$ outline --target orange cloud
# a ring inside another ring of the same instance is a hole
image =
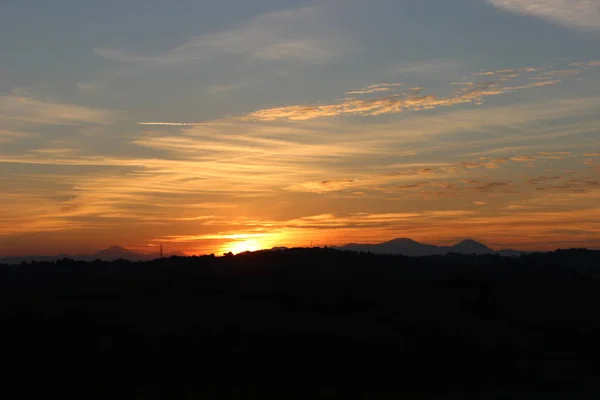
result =
[[[260,110],[246,115],[244,119],[258,121],[272,121],[280,119],[298,121],[302,121],[325,117],[334,117],[346,115],[353,115],[372,116],[409,111],[415,111],[445,107],[468,103],[481,103],[486,97],[495,96],[520,90],[558,84],[560,80],[552,80],[550,76],[545,80],[513,86],[507,86],[504,82],[514,79],[525,73],[539,70],[534,68],[515,69],[485,72],[476,74],[493,77],[493,81],[471,82],[460,83],[463,87],[444,97],[432,94],[422,94],[422,88],[414,88],[391,94],[384,97],[363,99],[354,97],[348,98],[338,103],[289,106]],[[394,84],[370,85],[365,89],[348,92],[346,94],[359,95],[393,91]],[[566,75],[565,71],[548,71],[558,76]]]
[[[539,176],[539,177],[531,179],[526,182],[528,184],[535,185],[549,181],[561,179],[561,177],[559,176]]]

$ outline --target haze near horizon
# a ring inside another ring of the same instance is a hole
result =
[[[217,2],[118,1],[25,0],[0,3],[0,116],[0,256],[43,254],[89,254],[115,244],[143,253],[157,253],[159,245],[188,254],[233,253],[279,246],[335,245],[384,242],[400,236],[435,245],[451,245],[469,237],[494,249],[543,250],[571,247],[600,248],[600,4],[592,0],[382,0],[366,1],[228,0]]]

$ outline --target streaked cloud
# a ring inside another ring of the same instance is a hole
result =
[[[195,123],[175,122],[138,122],[138,125],[153,126],[180,126],[178,127],[185,126],[195,126],[202,125],[199,123]]]
[[[596,0],[486,0],[491,4],[499,8],[510,12],[538,17],[547,20],[569,27],[586,30],[600,30],[600,3]]]
[[[585,62],[573,63],[569,64],[570,66],[581,67],[595,67],[600,66],[600,60],[596,60],[598,61],[591,61]]]
[[[193,38],[162,54],[156,55],[137,55],[123,50],[100,47],[93,50],[94,54],[106,59],[128,64],[149,64],[161,66],[193,61],[205,61],[227,54],[240,55],[270,61],[286,61],[317,63],[327,62],[341,53],[344,47],[344,38],[342,34],[334,35],[326,24],[327,5],[317,4],[298,8],[271,12],[251,19],[231,29],[207,34]]]
[[[400,90],[401,85],[371,85],[364,89],[350,91],[345,94],[353,96],[336,103],[303,105],[280,107],[261,110],[249,114],[245,117],[250,120],[267,121],[282,119],[301,121],[318,118],[351,115],[373,116],[439,108],[471,103],[480,104],[488,97],[511,93],[517,91],[558,84],[561,81],[552,76],[548,75],[533,81],[528,74],[540,71],[535,67],[485,72],[476,74],[488,77],[493,80],[461,83],[460,88],[445,96],[424,93],[423,89],[419,87]],[[379,92],[387,93],[384,97],[374,97],[361,98],[355,96],[375,94]],[[510,85],[507,82],[523,76],[526,82]]]
[[[520,155],[510,158],[513,161],[522,162],[526,162],[530,163],[542,159],[548,159],[561,160],[566,157],[570,156],[571,152],[538,152],[537,154],[529,155]]]
[[[18,128],[45,125],[69,125],[86,123],[95,124],[107,124],[115,121],[115,113],[104,110],[83,106],[37,99],[15,92],[6,95],[0,95],[0,122],[6,127]]]
[[[405,86],[401,83],[384,83],[382,84],[376,84],[370,85],[363,89],[354,90],[344,93],[347,95],[355,95],[370,94],[382,92],[387,92],[391,91],[395,88]]]
[[[454,71],[458,70],[461,64],[455,60],[449,59],[430,59],[416,62],[402,62],[396,63],[386,69],[388,73],[394,75],[400,75],[400,76],[408,74],[413,75],[422,75],[433,74],[448,71]]]
[[[536,185],[538,184],[561,179],[561,177],[559,176],[540,176],[535,178],[531,179],[526,182],[527,184]]]
[[[19,140],[26,137],[30,136],[32,135],[23,132],[13,131],[4,130],[0,130],[0,142],[6,142]]]
[[[553,185],[550,189],[557,190],[564,190],[572,192],[586,192],[592,189],[600,188],[600,180],[589,177],[590,178],[573,178],[568,180],[561,185]]]
[[[507,186],[511,182],[507,182],[501,181],[499,182],[491,182],[469,188],[469,190],[473,190],[483,192],[490,192],[503,187]]]

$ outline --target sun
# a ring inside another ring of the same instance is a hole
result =
[[[235,254],[242,253],[248,251],[257,251],[262,249],[261,243],[256,240],[244,240],[246,241],[241,241],[233,243],[227,246],[226,245],[227,250]]]

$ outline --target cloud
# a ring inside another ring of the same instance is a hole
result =
[[[541,78],[548,77],[562,77],[574,75],[578,75],[582,71],[579,69],[562,69],[564,70],[559,70],[547,71],[541,74]]]
[[[472,75],[486,77],[489,79],[493,79],[501,81],[508,81],[518,77],[523,74],[530,73],[536,73],[543,70],[543,68],[533,67],[522,67],[524,68],[503,69],[499,70],[478,72]]]
[[[39,136],[41,127],[72,127],[81,128],[87,125],[104,125],[111,124],[117,121],[118,117],[116,113],[100,109],[34,98],[23,93],[19,89],[8,94],[0,96],[0,143],[8,143],[21,142],[25,139]]]
[[[517,204],[507,205],[506,209],[511,210],[522,210],[531,209],[532,207],[527,205],[519,204]]]
[[[496,158],[492,159],[484,157],[478,162],[461,162],[459,165],[460,167],[468,169],[479,168],[496,169],[500,168],[500,165],[507,162],[510,159],[506,158]]]
[[[25,137],[32,136],[28,134],[23,132],[13,131],[4,130],[0,130],[0,142],[7,142],[19,140]]]
[[[569,66],[582,67],[590,67],[600,66],[600,60],[596,60],[598,61],[591,61],[585,62],[573,63],[569,64]]]
[[[538,160],[543,159],[549,159],[560,160],[571,155],[571,152],[538,152],[537,154],[531,155],[521,155],[510,158],[511,161],[521,162],[532,163]]]
[[[523,155],[519,155],[521,156],[512,157],[511,159],[512,161],[523,162],[532,162],[537,160],[537,157],[533,156]]]
[[[561,179],[561,177],[559,176],[540,176],[526,181],[526,183],[531,185],[535,185],[549,181]]]
[[[93,50],[94,54],[106,59],[128,64],[169,65],[192,61],[204,61],[224,55],[241,55],[257,59],[272,61],[286,61],[316,63],[327,62],[338,55],[344,50],[342,35],[333,35],[331,26],[327,24],[327,5],[311,5],[298,8],[271,12],[251,19],[246,22],[228,30],[203,35],[193,38],[162,54],[146,56],[131,54],[123,50],[100,47]]]
[[[352,189],[362,189],[375,190],[385,193],[404,192],[430,188],[440,188],[444,189],[436,194],[457,194],[460,190],[456,184],[448,181],[438,181],[422,182],[423,178],[438,176],[442,176],[450,178],[462,175],[467,172],[479,169],[499,169],[503,163],[509,162],[509,158],[491,158],[483,157],[480,161],[476,162],[435,163],[435,166],[419,167],[415,168],[408,164],[396,166],[401,171],[375,174],[360,173],[353,179],[347,179],[301,182],[285,188],[290,191],[322,193],[341,191]],[[460,182],[472,185],[482,185],[471,189],[485,191],[489,191],[503,185],[495,183],[484,184],[477,180],[461,180]],[[420,193],[428,193],[425,189]]]
[[[483,192],[491,192],[496,190],[497,189],[505,187],[510,183],[508,182],[490,182],[485,184],[473,187],[468,188],[472,190]]]
[[[550,21],[572,28],[587,30],[600,30],[600,3],[596,0],[486,0],[491,4],[503,10],[523,15],[535,16]]]
[[[382,84],[376,84],[370,85],[365,88],[351,91],[344,93],[347,95],[353,95],[370,94],[382,92],[388,92],[396,90],[398,87],[405,86],[400,83],[384,83]]]
[[[462,217],[476,215],[477,213],[478,212],[467,210],[445,210],[443,211],[431,211],[424,214],[426,215],[430,215],[436,217]]]
[[[244,83],[234,83],[217,85],[213,85],[207,88],[206,91],[209,94],[220,94],[234,91],[254,86],[254,82],[246,82]]]
[[[407,190],[421,188],[427,184],[425,183],[417,183],[415,184],[409,184],[394,186],[391,187],[390,190],[398,191],[402,191]]]
[[[175,122],[138,122],[138,125],[151,126],[176,126],[180,127],[185,126],[199,126],[203,124],[199,123],[195,123]]]
[[[114,49],[109,49],[100,47],[92,49],[92,53],[97,56],[110,60],[122,62],[127,63],[137,63],[158,61],[158,59],[151,57],[147,57],[137,56],[129,54],[122,50]],[[84,89],[89,88],[84,82],[80,87]]]
[[[386,69],[388,73],[400,75],[409,74],[416,74],[423,75],[435,73],[442,71],[455,70],[459,69],[461,64],[455,60],[439,59],[433,59],[417,62],[403,62],[393,65]]]
[[[547,78],[541,81],[527,82],[516,85],[507,85],[506,82],[514,79],[525,73],[538,70],[534,68],[522,68],[518,69],[486,72],[480,74],[488,75],[495,80],[475,82],[466,82],[458,89],[445,96],[423,93],[423,89],[418,87],[402,90],[398,90],[389,84],[379,85],[371,85],[364,89],[347,92],[353,96],[336,103],[299,105],[273,108],[256,111],[245,116],[246,120],[265,121],[284,120],[303,121],[317,118],[334,117],[350,115],[373,116],[439,108],[471,103],[481,104],[485,98],[523,90],[558,84],[559,80]],[[373,97],[361,98],[356,96],[378,93],[387,93],[382,97]]]
[[[61,156],[63,155],[76,153],[78,149],[72,148],[68,148],[64,147],[62,148],[44,148],[32,150],[32,152],[45,155]]]
[[[342,234],[355,235],[351,230],[362,224],[370,228],[361,238],[391,234],[388,229],[408,229],[416,235],[425,232],[419,222],[452,217],[426,213],[430,211],[447,211],[448,204],[468,210],[475,207],[472,200],[494,196],[503,200],[509,187],[483,187],[490,182],[505,182],[504,168],[508,152],[489,157],[456,158],[459,154],[439,153],[430,137],[468,130],[481,131],[491,125],[509,127],[514,124],[546,122],[580,113],[582,108],[596,110],[598,102],[582,99],[577,101],[553,102],[475,110],[456,110],[440,116],[417,115],[398,122],[373,125],[365,136],[365,126],[348,121],[251,121],[235,118],[193,124],[157,127],[126,138],[130,141],[121,156],[91,148],[87,154],[70,151],[69,143],[53,144],[53,148],[42,148],[13,155],[0,155],[3,171],[33,171],[37,173],[15,175],[3,183],[12,197],[1,204],[11,211],[0,220],[4,234],[20,234],[46,230],[69,232],[121,232],[144,225],[144,233],[132,233],[141,240],[166,234],[185,236],[249,233],[248,229],[279,229],[279,224],[305,214],[326,215],[334,212],[336,220],[302,220],[282,229],[293,229],[289,236],[292,244],[309,234],[310,226],[321,227],[327,238],[336,238],[328,229],[350,229]],[[431,162],[406,162],[397,155],[418,153]],[[458,179],[470,181],[483,192],[471,191],[457,183]],[[476,209],[482,212],[497,212],[495,203]],[[540,157],[567,157],[561,152],[539,153]],[[583,194],[549,187],[547,193]],[[370,217],[355,215],[356,211],[373,212]],[[419,216],[400,218],[399,211]],[[459,140],[456,147],[464,151],[464,142]],[[356,190],[367,194],[358,199]],[[205,239],[209,241],[223,241],[235,239]],[[354,214],[352,222],[342,219]],[[453,200],[438,195],[442,191]],[[6,163],[30,164],[25,167]],[[69,171],[68,176],[54,171]],[[222,202],[229,207],[215,207]],[[252,218],[241,218],[247,212]],[[542,150],[554,149],[549,145]]]
[[[562,156],[566,156],[572,154],[569,152],[538,152],[537,154],[540,156],[546,156],[553,157],[558,156],[558,157]]]
[[[591,178],[582,178],[578,179],[570,179],[566,181],[563,185],[556,185],[549,188],[559,190],[564,190],[575,193],[586,192],[591,189],[595,189],[600,188],[600,180],[595,179]]]
[[[59,126],[63,125],[84,124],[107,124],[115,121],[115,114],[105,110],[82,106],[45,100],[41,100],[16,93],[12,93],[8,95],[0,96],[0,123],[5,127],[12,127],[13,130],[20,128],[44,125],[54,125]]]
[[[329,179],[318,182],[306,182],[290,186],[287,190],[298,191],[316,193],[322,193],[333,192],[348,189],[357,186],[361,186],[365,184],[365,181],[360,181],[353,179],[341,179],[337,180]]]

